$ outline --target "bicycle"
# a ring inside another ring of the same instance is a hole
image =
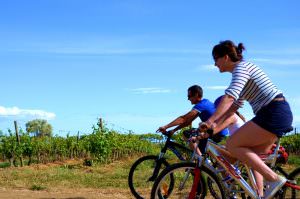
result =
[[[300,192],[299,188],[300,182],[300,168],[297,168],[291,172],[288,176],[287,179],[289,180],[288,184],[283,187],[282,190],[282,195],[281,199],[299,199],[300,197]]]
[[[262,160],[274,171],[279,174],[290,180],[292,180],[292,179],[288,173],[280,166],[282,165],[277,163],[278,158],[280,158],[279,149],[280,151],[280,138],[276,141],[275,146],[276,146],[273,151],[272,153],[264,154],[259,155]],[[232,195],[234,195],[239,192],[242,198],[243,199],[250,198],[246,196],[245,192],[241,191],[236,189],[237,190],[231,190]],[[243,172],[243,165],[236,165],[236,167],[238,167],[242,174],[245,179],[247,179],[247,173],[245,172]],[[210,187],[210,183],[208,180],[208,187],[211,193],[212,192],[213,192],[211,185]],[[226,182],[224,182],[225,186],[227,185]],[[216,168],[217,166],[218,165],[213,166]],[[221,173],[222,171],[223,170],[218,171]],[[224,178],[223,181],[225,181]],[[300,170],[299,171],[300,173]]]
[[[203,182],[199,180],[199,176],[204,176],[213,188],[211,194],[214,198],[227,199],[231,197],[233,192],[241,192],[245,194],[245,196],[256,199],[260,199],[252,169],[245,164],[238,161],[235,165],[242,165],[247,173],[246,179],[242,174],[234,165],[227,161],[220,151],[224,151],[226,154],[226,149],[209,139],[206,148],[206,152],[201,156],[197,156],[196,162],[185,162],[174,164],[162,171],[155,182],[151,191],[151,199],[160,198],[172,198],[180,196],[182,197],[191,199],[198,198],[196,190]],[[284,198],[288,188],[292,188],[292,193],[300,190],[299,181],[294,181],[288,180],[282,189],[277,193],[276,197],[280,199]],[[219,165],[223,171],[230,176],[232,180],[226,186],[219,175],[216,174],[221,172],[208,161],[208,156]],[[165,197],[161,193],[168,189],[166,187],[172,175],[176,188],[172,189],[173,193],[167,192],[169,194]],[[274,161],[274,157],[269,159]]]
[[[184,151],[187,155],[189,157],[189,161],[193,161],[195,157],[193,150],[171,140],[171,136],[169,132],[163,133],[163,135],[167,138],[165,143],[160,152],[159,155],[150,155],[144,156],[138,159],[132,166],[130,170],[128,178],[128,182],[130,190],[134,197],[139,199],[146,198],[145,195],[150,195],[149,193],[145,193],[145,188],[151,189],[154,182],[158,175],[162,170],[170,165],[164,156],[168,150],[172,152],[180,161],[184,161],[188,160],[184,156],[180,151]],[[203,186],[198,188],[198,192],[200,192],[204,195],[206,195],[207,186]],[[170,193],[173,188],[174,183],[172,179],[168,185]],[[204,180],[202,177],[201,179],[203,182]]]

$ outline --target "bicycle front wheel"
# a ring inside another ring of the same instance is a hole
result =
[[[160,171],[161,171],[169,165],[167,161],[165,159],[161,159],[161,164],[157,165],[158,156],[152,155],[148,155],[150,156],[145,156],[138,159],[132,166],[129,173],[128,180],[128,184],[132,194],[133,194],[135,198],[140,199],[145,199],[150,197],[150,192],[153,184]],[[157,166],[161,168],[157,168],[157,173],[154,173],[154,170]]]
[[[169,198],[167,199],[177,198],[175,199],[182,198],[188,198],[192,189],[194,181],[194,177],[196,176],[195,171],[196,164],[191,162],[183,162],[174,164],[163,170],[154,183],[151,192],[151,199],[164,199]],[[201,175],[197,182],[198,184],[195,190],[196,190],[194,195],[196,199],[201,199],[205,198],[207,194],[207,190],[206,179],[209,178],[213,180],[217,184],[219,193],[220,199],[225,199],[225,193],[219,180],[217,176],[211,171],[205,167],[200,167],[200,173]],[[169,189],[168,185],[170,184],[171,177],[173,177],[174,185],[173,189]]]

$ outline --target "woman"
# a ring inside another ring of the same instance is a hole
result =
[[[235,113],[243,104],[244,100],[248,101],[252,107],[255,117],[246,123],[233,134],[227,141],[226,146],[229,151],[232,155],[240,160],[245,162],[256,171],[254,176],[258,179],[263,177],[268,181],[268,185],[264,194],[261,188],[259,195],[268,198],[272,198],[277,191],[285,184],[286,179],[278,175],[274,172],[261,160],[257,154],[266,153],[271,147],[274,142],[286,132],[291,129],[291,126],[293,117],[289,105],[282,93],[270,80],[267,76],[257,65],[243,60],[242,52],[245,48],[241,43],[236,46],[231,40],[221,42],[213,48],[212,54],[216,65],[221,72],[228,72],[232,73],[232,80],[223,97],[216,111],[206,122],[211,128],[215,128],[217,124],[220,124]]]
[[[245,117],[237,111],[233,114],[233,115],[229,117],[224,121],[223,120],[222,124],[218,124],[217,128],[213,129],[218,131],[218,128],[224,129],[222,128],[228,128],[229,136],[232,136],[237,130],[238,129],[243,125],[246,121]],[[214,104],[217,110],[217,108],[219,105],[224,95],[223,95],[219,97],[214,101]]]

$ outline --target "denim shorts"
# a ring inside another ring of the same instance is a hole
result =
[[[187,130],[183,131],[183,135],[187,138],[189,138],[193,136],[196,136],[198,133],[196,128],[194,128]],[[206,147],[208,139],[206,138],[207,139],[203,139],[199,140],[199,144],[198,146],[202,154],[205,152]],[[226,136],[222,135],[221,136],[218,132],[218,134],[214,134],[210,139],[217,143],[221,142]]]
[[[272,101],[267,105],[263,107],[258,111],[256,115],[252,120],[255,123],[266,130],[276,135],[278,136],[276,137],[281,137],[286,133],[292,130],[292,126],[293,116],[289,105],[287,101],[285,99],[281,101]],[[281,94],[279,97],[284,98]]]

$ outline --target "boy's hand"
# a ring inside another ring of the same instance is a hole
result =
[[[209,126],[206,122],[203,122],[199,123],[199,128],[198,128],[201,135],[200,134],[201,138],[202,139],[207,138],[211,136],[212,134],[213,136],[213,130],[212,126]],[[203,133],[205,134],[202,134]]]
[[[209,127],[207,123],[206,122],[202,122],[200,123],[199,124],[199,132],[206,132]]]
[[[158,127],[160,128],[156,131],[159,132],[166,133],[167,131],[165,127],[164,126],[162,127]]]

